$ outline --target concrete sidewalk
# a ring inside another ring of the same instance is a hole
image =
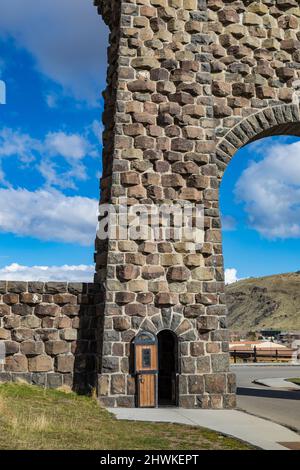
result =
[[[265,450],[287,450],[289,449],[279,443],[297,443],[300,447],[300,436],[286,428],[273,422],[262,419],[237,410],[199,410],[179,408],[155,408],[151,409],[141,408],[108,408],[108,410],[121,420],[146,421],[178,423],[204,427],[239,439]]]
[[[253,383],[269,387],[276,389],[282,389],[292,391],[300,391],[300,386],[291,382],[288,381],[283,378],[262,378],[258,379],[254,379]]]

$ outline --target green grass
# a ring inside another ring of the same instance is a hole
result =
[[[71,450],[76,449],[129,450],[142,449],[151,450],[236,449],[251,449],[246,444],[232,438],[224,436],[206,429],[175,424],[150,423],[126,421],[118,421],[104,409],[100,407],[95,399],[57,390],[49,390],[21,383],[23,384],[6,384],[0,385],[0,449],[60,449]]]
[[[300,378],[292,378],[288,379],[285,379],[288,381],[297,385],[300,385]]]

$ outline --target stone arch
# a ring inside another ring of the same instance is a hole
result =
[[[265,137],[280,135],[287,135],[300,136],[300,114],[299,105],[295,104],[279,104],[276,106],[266,108],[243,119],[237,124],[221,139],[216,148],[216,163],[219,171],[218,175],[220,182],[227,167],[235,153],[241,148],[250,143]]]
[[[152,332],[157,335],[160,332],[164,330],[169,330],[178,337],[178,341],[187,341],[196,340],[198,336],[195,321],[194,322],[184,316],[183,314],[170,311],[169,312],[157,314],[150,318],[145,318],[141,324],[137,333],[143,330]]]

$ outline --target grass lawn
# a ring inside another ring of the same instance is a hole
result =
[[[291,378],[289,379],[285,379],[288,381],[293,383],[297,385],[300,385],[300,378]]]
[[[250,449],[251,447],[241,442],[206,429],[175,424],[147,423],[142,422],[118,421],[109,413],[98,405],[95,399],[61,391],[45,389],[28,385],[23,384],[6,384],[0,385],[0,449],[58,449],[73,450],[77,449],[128,450],[140,449],[151,450],[235,449]]]

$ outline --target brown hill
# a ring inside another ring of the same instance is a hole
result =
[[[249,278],[226,286],[226,294],[228,309],[228,326],[233,330],[259,330],[263,328],[276,328],[284,330],[300,330],[300,272],[296,272],[257,278]]]

